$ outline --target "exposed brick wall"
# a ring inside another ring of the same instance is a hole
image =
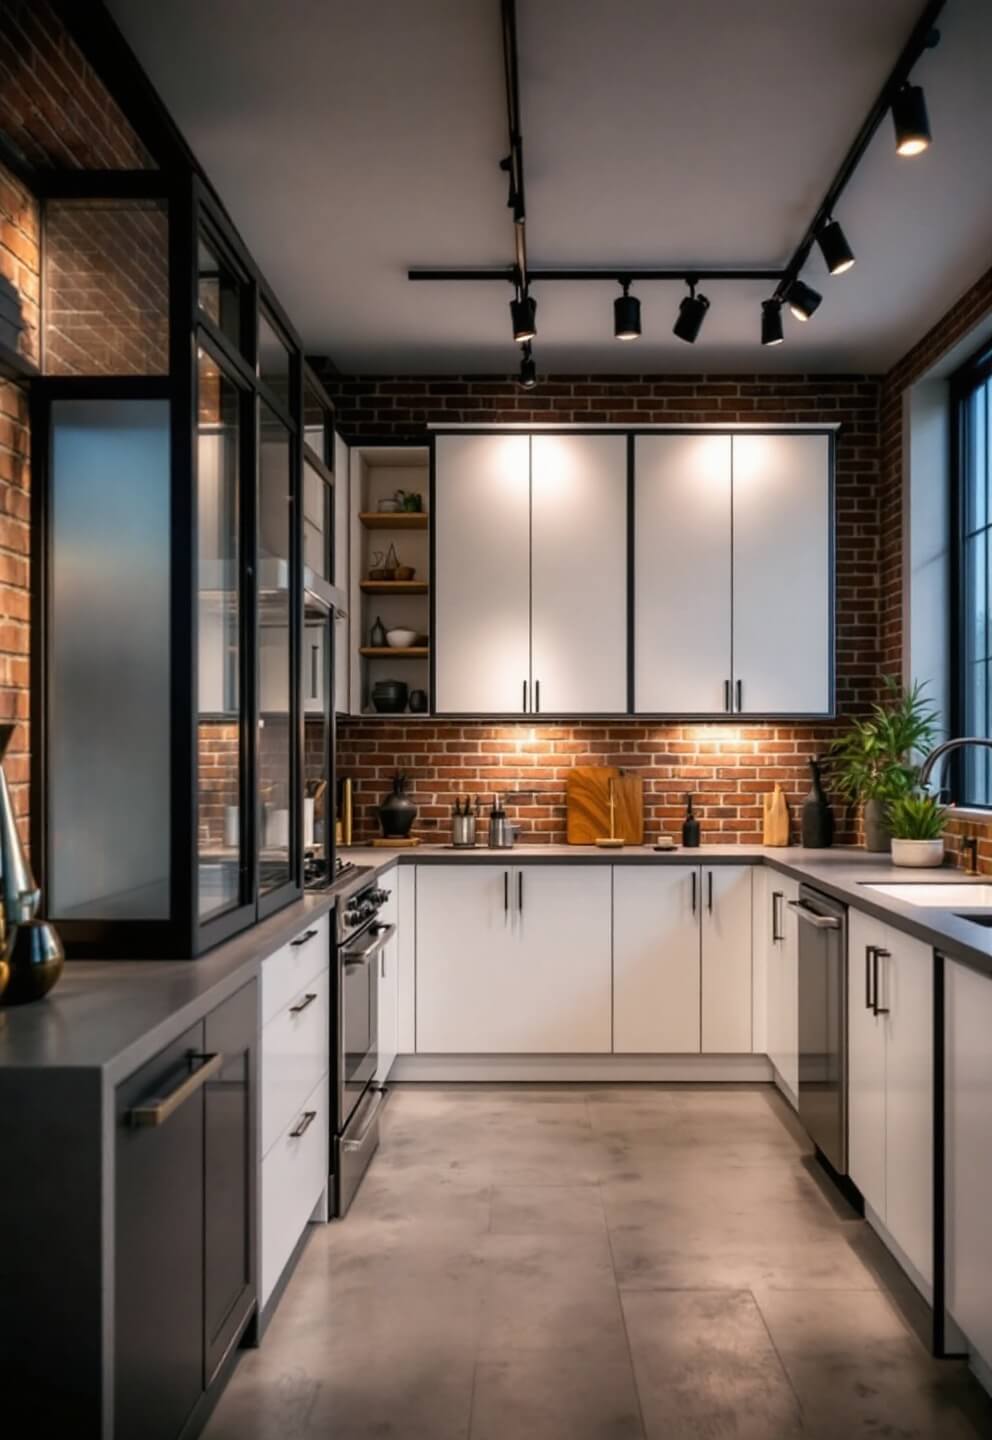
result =
[[[0,718],[5,724],[15,720],[18,726],[4,764],[24,842],[28,841],[29,753],[29,674],[30,634],[29,553],[30,549],[29,442],[27,395],[21,387],[0,378]]]
[[[566,838],[565,785],[569,768],[575,765],[616,765],[637,773],[644,781],[646,830],[648,839],[663,831],[678,836],[684,811],[683,794],[691,790],[705,839],[721,843],[759,843],[762,837],[762,794],[779,782],[790,801],[794,838],[798,838],[799,804],[811,784],[807,760],[821,752],[830,726],[647,725],[636,720],[567,725],[481,724],[436,721],[387,723],[356,720],[341,723],[338,751],[340,773],[354,778],[354,839],[359,842],[380,833],[375,809],[389,791],[395,770],[406,772],[419,812],[415,833],[446,840],[455,795],[481,795],[485,816],[493,792],[536,791],[535,797],[510,805],[511,818],[520,819],[524,838],[531,843],[563,843]],[[855,842],[855,818],[839,805],[834,807],[839,841]]]
[[[148,153],[47,0],[5,0],[0,6],[0,133],[29,166],[40,168],[101,169],[151,168]]]
[[[166,211],[155,202],[59,202],[47,205],[45,223],[45,373],[50,374],[123,374],[152,375],[168,373],[168,240]]]
[[[39,311],[40,289],[39,262],[39,208],[36,200],[16,177],[0,165],[0,345],[37,366],[39,358]]]
[[[879,685],[878,383],[871,376],[553,376],[524,393],[511,377],[326,377],[325,381],[337,405],[337,420],[346,438],[422,437],[427,423],[718,423],[840,423],[837,444],[837,661],[838,707],[841,717],[861,710],[877,696]],[[375,809],[397,768],[407,770],[415,785],[424,828],[430,821],[444,826],[456,793],[538,788],[543,802],[520,810],[522,820],[535,839],[564,840],[564,782],[568,766],[578,763],[614,763],[638,770],[645,778],[649,832],[677,829],[683,791],[696,791],[704,833],[727,840],[761,840],[761,793],[781,782],[798,821],[798,807],[809,786],[808,757],[821,753],[837,726],[648,726],[635,719],[604,724],[547,727],[467,725],[461,722],[366,722],[342,721],[339,736],[339,771],[355,779],[355,838],[366,839],[378,831]],[[853,819],[835,807],[841,835],[854,839]]]

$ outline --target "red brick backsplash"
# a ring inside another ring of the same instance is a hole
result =
[[[692,791],[705,840],[723,843],[760,843],[762,836],[762,794],[780,783],[791,805],[794,838],[798,838],[799,807],[810,786],[808,759],[821,754],[834,727],[819,725],[651,725],[635,720],[561,725],[489,724],[434,720],[416,721],[397,717],[395,721],[354,719],[340,722],[338,745],[339,773],[354,781],[354,840],[366,841],[380,833],[376,811],[398,769],[408,776],[419,811],[415,832],[427,839],[447,839],[454,797],[480,795],[485,816],[493,793],[535,792],[534,796],[510,805],[511,817],[520,820],[524,839],[532,843],[563,843],[566,837],[565,787],[569,769],[574,765],[611,764],[640,775],[644,781],[646,837],[665,832],[679,836],[686,791]],[[839,841],[856,841],[855,817],[839,804],[834,806]]]

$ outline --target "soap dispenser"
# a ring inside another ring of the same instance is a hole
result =
[[[693,810],[693,798],[691,793],[686,793],[685,797],[687,809],[682,828],[682,843],[685,848],[698,848],[700,844],[700,826]]]

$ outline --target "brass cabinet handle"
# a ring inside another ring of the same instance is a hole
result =
[[[199,1067],[184,1077],[174,1089],[162,1096],[156,1096],[142,1104],[134,1107],[128,1113],[129,1124],[138,1127],[152,1127],[162,1125],[188,1100],[204,1086],[208,1080],[220,1070],[224,1062],[222,1053],[206,1054],[191,1053],[188,1057],[189,1062],[202,1061]]]
[[[300,1002],[290,1007],[289,1014],[298,1014],[308,1008],[318,997],[317,993],[313,992],[308,992]]]
[[[289,1138],[299,1138],[306,1132],[316,1117],[317,1113],[314,1109],[310,1111],[305,1111],[297,1124],[289,1133]]]

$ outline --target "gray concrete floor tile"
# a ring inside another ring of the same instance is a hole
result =
[[[206,1440],[641,1440],[976,1440],[992,1435],[992,1403],[962,1365],[934,1362],[906,1322],[906,1290],[878,1239],[823,1177],[792,1112],[768,1086],[450,1086],[398,1086],[385,1113],[382,1147],[345,1222],[315,1229],[259,1351],[246,1352],[206,1431]]]

